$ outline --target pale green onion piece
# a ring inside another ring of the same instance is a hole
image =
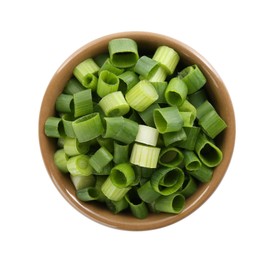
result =
[[[64,136],[64,131],[62,119],[58,117],[51,116],[46,119],[44,130],[46,136],[51,137],[58,138],[62,136]]]
[[[168,73],[162,66],[158,66],[154,72],[150,75],[149,76],[147,79],[151,82],[164,82],[166,79],[168,75]]]
[[[70,113],[72,112],[74,108],[73,99],[73,95],[64,94],[60,94],[57,98],[56,103],[55,101],[55,105],[56,111],[57,111],[61,113]]]
[[[143,111],[156,101],[158,99],[158,95],[154,87],[153,86],[149,81],[145,80],[141,80],[133,87],[126,93],[125,98],[130,106],[131,107],[135,110],[139,112]]]
[[[154,60],[159,62],[163,68],[167,71],[168,75],[174,74],[173,73],[178,63],[180,58],[177,52],[173,49],[167,46],[161,46],[157,48],[155,54],[154,52],[153,58]]]
[[[178,166],[183,162],[184,156],[183,154],[178,148],[174,147],[166,147],[161,150],[159,157],[159,164],[160,164],[167,167],[174,167]]]
[[[89,162],[92,167],[97,173],[101,173],[103,169],[106,165],[112,161],[113,157],[111,153],[104,147],[101,147],[90,157]]]
[[[188,95],[188,98],[190,103],[197,108],[207,100],[207,96],[206,91],[204,88],[201,88],[201,89],[194,93],[190,95]]]
[[[204,164],[209,167],[214,167],[218,165],[219,165],[223,158],[223,155],[221,150],[214,144],[213,140],[210,140],[204,133],[200,133],[196,141],[195,150],[199,158],[202,162]]]
[[[144,201],[141,200],[138,195],[136,190],[135,189],[131,189],[126,195],[125,198],[127,201],[129,205],[132,215],[136,217],[136,218],[143,219],[147,217],[148,215],[148,209]]]
[[[130,163],[121,163],[112,168],[110,174],[110,178],[112,183],[116,186],[120,188],[125,188],[131,186],[135,179],[135,173]]]
[[[105,117],[104,119],[106,123],[106,129],[104,134],[103,135],[104,138],[111,138],[126,144],[130,144],[130,143],[134,142],[138,132],[138,123],[135,122],[129,119],[128,119],[121,116],[119,117]]]
[[[173,193],[173,194],[166,196],[160,196],[155,202],[154,206],[156,211],[158,212],[171,213],[176,214],[180,213],[183,209],[185,205],[185,198],[182,194],[178,193]]]
[[[117,164],[124,163],[129,161],[129,144],[125,144],[114,141],[114,147],[113,160],[115,164]]]
[[[92,58],[89,58],[83,61],[74,68],[73,73],[74,75],[84,87],[90,89],[94,90],[96,89],[96,85],[94,81],[96,81],[96,77],[94,77],[94,73],[95,74],[99,71],[99,67],[94,61]]]
[[[116,214],[128,208],[128,203],[124,196],[122,199],[118,201],[114,201],[107,199],[105,202],[108,209],[115,214]]]
[[[121,91],[116,91],[118,92],[113,92],[108,94],[102,98],[98,104],[102,109],[105,115],[108,116],[121,116],[126,114],[129,112],[130,108],[123,95]]]
[[[122,199],[131,188],[132,187],[120,188],[119,188],[112,183],[110,176],[109,176],[102,185],[101,188],[102,193],[109,199],[113,201],[118,201]]]
[[[194,151],[185,150],[183,151],[184,157],[184,163],[186,170],[190,171],[194,171],[199,169],[201,167],[201,163],[198,157],[195,153]]]
[[[122,89],[122,84],[124,84],[123,89],[124,87],[124,93],[125,93],[129,90],[135,85],[139,82],[139,78],[137,74],[133,71],[126,70],[126,71],[118,76],[120,80],[120,84],[119,89]]]
[[[189,174],[199,181],[203,183],[207,183],[208,182],[212,179],[213,173],[213,169],[203,164],[199,168],[199,169],[195,171],[192,171],[188,172]]]
[[[194,106],[186,99],[181,106],[178,107],[179,111],[182,112],[191,112],[193,115],[194,119],[195,119],[197,115],[197,111],[195,107],[196,106]]]
[[[182,117],[183,123],[183,127],[192,127],[194,124],[195,118],[193,113],[191,112],[180,112],[180,116]]]
[[[179,190],[179,189],[182,185],[184,181],[184,173],[182,169],[177,167],[164,167],[156,170],[152,175],[150,180],[152,186],[154,190],[162,195],[166,196],[174,193]]]
[[[92,174],[87,176],[83,176],[79,175],[78,176],[74,176],[70,174],[70,178],[76,190],[78,190],[92,186],[94,186],[96,181],[94,175]]]
[[[139,128],[138,133],[135,140],[136,142],[153,146],[156,146],[158,139],[159,133],[157,129],[155,128],[150,127],[145,125],[139,125]]]
[[[99,191],[94,187],[85,187],[87,188],[80,189],[76,191],[76,197],[80,200],[86,202],[96,200],[99,198]]]
[[[98,73],[99,74],[104,70],[106,70],[118,76],[119,75],[123,73],[124,71],[124,69],[118,68],[114,66],[111,62],[110,58],[108,58],[108,60],[107,58],[101,67]]]
[[[153,112],[155,109],[159,109],[160,107],[158,103],[153,103],[152,105],[147,108],[147,109],[142,112],[140,112],[138,113],[140,117],[146,125],[151,127],[155,127],[153,116]]]
[[[119,68],[127,68],[131,67],[135,65],[139,57],[138,52],[138,48],[137,44],[134,40],[127,38],[117,38],[119,39],[114,39],[109,41],[108,46],[108,48],[110,56],[111,61],[113,65]]]
[[[70,157],[67,163],[67,168],[71,175],[76,176],[80,175],[83,176],[87,176],[91,174],[92,174],[93,171],[92,168],[89,163],[89,157],[86,155],[81,154],[76,156]]]
[[[158,94],[159,97],[156,102],[159,103],[166,103],[165,94],[165,93],[168,83],[165,81],[161,82],[152,82],[153,85]]]
[[[97,88],[97,92],[98,96],[102,98],[103,97],[110,93],[117,91],[119,86],[119,80],[118,76],[109,71],[108,71],[105,70],[100,73],[98,80]]]
[[[99,113],[93,113],[79,118],[75,120],[72,124],[75,135],[79,142],[84,142],[89,141],[99,136],[103,133],[103,127]]]
[[[183,123],[182,119],[179,113],[179,111],[177,107],[163,107],[165,108],[156,109],[154,110],[153,115],[155,125],[158,131],[162,134],[170,132],[173,132],[181,130]]]
[[[165,98],[167,102],[170,106],[178,106],[178,107],[182,105],[186,99],[188,91],[187,85],[179,78],[177,77],[173,77],[169,82],[165,92]]]
[[[134,67],[134,71],[145,78],[147,78],[151,75],[152,75],[159,65],[159,63],[151,58],[146,56],[141,56],[143,57],[140,57]]]
[[[186,134],[186,139],[181,141],[178,145],[181,149],[182,148],[189,150],[194,150],[196,143],[196,141],[199,135],[201,128],[199,127],[194,126],[190,127],[183,127],[184,130]]]
[[[69,137],[74,138],[76,137],[74,132],[72,124],[75,119],[73,115],[69,114],[64,114],[63,116],[62,114],[62,119],[65,135]]]
[[[215,110],[212,104],[207,100],[205,101],[200,105],[198,106],[197,111],[197,119],[200,119],[205,115],[209,113],[214,110]]]
[[[193,177],[191,175],[187,174],[186,176],[185,174],[185,179],[181,189],[180,192],[185,198],[187,198],[189,197],[196,192],[197,188],[198,188],[197,183]]]
[[[67,154],[65,153],[64,149],[61,149],[57,150],[54,154],[54,162],[57,167],[61,172],[66,173],[68,172],[67,166],[67,162],[69,158]]]
[[[65,137],[64,140],[64,146],[63,146],[65,153],[69,156],[73,156],[81,154],[85,154],[89,151],[90,143],[88,142],[79,143],[79,141],[75,138]]]
[[[92,113],[93,111],[92,93],[90,89],[87,89],[76,93],[73,95],[74,107],[74,116],[75,118],[78,117]]]
[[[179,73],[179,77],[181,77],[186,84],[188,88],[188,93],[191,94],[197,91],[202,88],[205,84],[206,83],[206,79],[202,72],[197,65],[192,65],[185,68]]]
[[[181,128],[181,130],[174,132],[169,132],[162,135],[164,144],[165,146],[169,146],[171,145],[175,146],[180,144],[181,142],[186,140],[187,138],[187,136],[185,132],[184,128]]]
[[[152,186],[149,180],[146,182],[137,189],[137,192],[139,196],[143,201],[147,203],[151,203],[157,199],[157,198],[161,196],[161,194],[155,191]]]
[[[76,93],[77,92],[84,90],[86,88],[74,77],[72,77],[67,83],[63,91],[64,94],[68,94],[72,95]]]
[[[132,149],[130,160],[131,163],[135,165],[137,165],[148,168],[155,168],[157,167],[158,157],[159,159],[160,148],[156,147],[149,146],[136,143],[135,143]]]

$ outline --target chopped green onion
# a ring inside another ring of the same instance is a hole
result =
[[[111,172],[110,173],[110,178],[113,184],[118,187],[120,188],[124,188],[129,187],[133,183],[135,179],[135,175],[134,171],[132,167],[129,163],[121,163],[112,168]]]
[[[101,107],[106,116],[121,116],[126,114],[129,112],[130,108],[123,95],[121,91],[116,91],[118,92],[113,92],[108,94],[101,99],[98,105]]]
[[[159,164],[160,164],[167,167],[174,167],[178,166],[183,162],[184,156],[183,154],[178,148],[174,147],[166,147],[161,150],[159,157]]]
[[[125,144],[121,143],[115,141],[114,144],[114,149],[113,160],[115,164],[117,164],[124,163],[129,161],[129,144]]]
[[[75,120],[72,124],[75,135],[79,142],[84,142],[89,141],[99,136],[103,133],[103,127],[99,113],[98,112],[87,115],[86,115]]]
[[[117,91],[119,86],[119,80],[118,76],[109,71],[105,70],[100,73],[98,80],[97,88],[97,92],[98,96],[102,98],[103,97],[110,93]]]
[[[70,113],[72,112],[74,108],[73,99],[73,95],[65,94],[60,94],[57,98],[55,105],[56,111],[63,113]]]
[[[78,199],[85,202],[90,201],[97,200],[99,196],[99,191],[94,187],[88,187],[81,189],[77,190],[76,195]]]
[[[64,131],[62,119],[57,117],[51,116],[52,117],[48,117],[45,123],[45,128],[44,126],[45,134],[45,135],[49,137],[53,137],[58,138],[64,135]]]
[[[67,83],[63,91],[64,94],[68,94],[72,95],[76,93],[77,92],[84,90],[86,88],[74,77],[72,77]]]
[[[201,89],[194,93],[190,95],[188,95],[188,98],[190,103],[197,108],[207,100],[207,96],[206,92],[204,88],[201,88]]]
[[[164,82],[166,79],[168,75],[167,71],[161,66],[157,67],[155,71],[150,75],[149,76],[147,79],[151,82],[153,83],[154,82]]]
[[[178,110],[177,107],[165,107],[163,108],[155,109],[153,113],[154,122],[157,129],[158,129],[159,133],[164,134],[164,133],[173,132],[181,130],[182,126],[183,126],[183,122]]]
[[[159,63],[151,58],[146,56],[143,56],[139,58],[135,65],[134,70],[137,73],[145,78],[147,78],[151,75],[152,75],[155,70],[156,70],[159,65]]]
[[[158,157],[159,159],[160,148],[156,147],[153,147],[136,143],[135,143],[132,149],[130,160],[131,163],[137,165],[148,168],[155,168],[157,167]]]
[[[130,107],[139,112],[142,112],[158,99],[158,95],[152,83],[147,80],[141,80],[133,87],[126,93],[125,98],[130,106]]]
[[[90,89],[87,89],[76,93],[73,95],[74,105],[74,116],[75,118],[78,117],[92,113],[93,111],[92,93]]]
[[[137,192],[139,196],[143,201],[147,203],[151,203],[157,199],[157,198],[161,196],[161,194],[155,191],[152,186],[150,180],[146,182],[137,189]]]
[[[172,213],[176,214],[180,213],[183,209],[185,204],[185,198],[182,194],[178,193],[174,193],[167,196],[160,196],[155,202],[154,206],[156,211],[159,212]]]
[[[194,151],[185,150],[183,151],[184,157],[184,163],[186,170],[191,171],[193,171],[199,169],[201,167],[201,163]]]
[[[105,147],[110,153],[113,153],[114,151],[114,141],[112,139],[108,138],[104,138],[101,136],[100,136],[96,138],[96,140],[101,147]]]
[[[122,211],[127,208],[128,208],[128,203],[124,196],[122,199],[118,201],[114,201],[107,199],[105,202],[108,209],[115,214],[116,214]]]
[[[211,103],[207,100],[205,101],[200,105],[198,106],[197,111],[197,119],[200,119],[205,115],[209,113],[214,110],[214,108]]]
[[[111,61],[113,65],[119,68],[127,68],[131,67],[135,65],[139,57],[137,44],[134,40],[126,38],[120,38],[118,39],[114,39],[108,42],[108,48],[110,56]]]
[[[70,157],[67,163],[67,168],[71,175],[76,176],[80,175],[83,176],[87,176],[91,174],[92,174],[93,171],[92,168],[89,163],[89,157],[86,155],[81,154],[76,156]]]
[[[65,153],[64,149],[61,149],[57,150],[54,154],[54,162],[57,167],[61,172],[66,173],[68,172],[67,166],[67,162],[69,158],[67,154]]]
[[[118,76],[119,75],[123,73],[124,71],[124,69],[118,68],[114,66],[111,62],[110,58],[107,58],[103,64],[102,65],[98,73],[99,75],[102,71],[106,70]]]
[[[65,135],[69,137],[74,138],[76,137],[74,132],[72,124],[75,119],[73,115],[69,114],[63,114],[62,119]]]
[[[159,132],[158,131],[156,128],[154,128],[144,125],[139,125],[139,128],[138,133],[136,137],[136,142],[153,146],[156,146],[158,139]]]
[[[186,134],[186,139],[181,141],[178,145],[181,149],[182,148],[189,150],[194,150],[196,143],[196,141],[199,135],[201,129],[200,128],[200,127],[193,126],[191,127],[183,127],[184,130]]]
[[[172,106],[178,106],[178,107],[182,105],[186,99],[188,91],[187,85],[179,78],[177,77],[173,77],[169,82],[165,92],[165,98],[168,104]]]
[[[191,175],[187,174],[186,176],[185,174],[185,180],[183,184],[182,188],[180,192],[185,198],[187,198],[196,192],[197,188],[197,184],[195,180]]]
[[[100,147],[95,153],[95,154],[90,157],[89,162],[92,167],[97,173],[101,173],[103,169],[106,165],[112,161],[113,157],[111,153],[104,147]]]
[[[175,146],[179,144],[187,139],[187,136],[185,132],[184,128],[181,128],[181,130],[174,132],[169,132],[162,135],[163,137],[164,144],[166,147],[171,145]]]
[[[191,127],[195,124],[194,123],[195,118],[193,113],[191,112],[180,112],[180,115],[182,119],[183,123],[183,127]]]
[[[153,111],[156,109],[160,108],[159,104],[158,103],[154,103],[147,108],[147,109],[142,112],[140,112],[138,113],[140,117],[146,125],[151,127],[155,127],[153,115]]]
[[[212,179],[213,173],[213,169],[203,164],[195,171],[190,171],[189,174],[202,183],[206,183],[210,181]]]
[[[129,90],[135,85],[139,82],[139,78],[137,74],[133,71],[130,71],[128,70],[118,76],[120,80],[120,88],[122,88],[122,84],[126,84],[125,85],[124,89],[125,87],[124,93],[125,93]]]
[[[181,106],[178,107],[179,111],[182,112],[190,112],[192,113],[194,118],[196,118],[197,112],[196,108],[186,99]]]
[[[93,174],[86,176],[80,175],[74,176],[70,174],[70,178],[76,190],[78,190],[92,186],[94,186],[96,181],[94,176]]]
[[[152,82],[153,85],[158,94],[159,97],[156,102],[159,103],[166,103],[165,94],[165,93],[168,83],[165,81],[161,82]]]
[[[191,94],[197,91],[204,86],[206,82],[206,78],[205,77],[197,65],[191,65],[193,66],[189,66],[184,69],[179,73],[179,77],[181,77],[186,84],[188,88],[188,93]]]
[[[63,147],[65,152],[68,156],[73,156],[81,154],[86,154],[89,150],[90,145],[88,142],[84,142],[80,143],[79,142],[76,138],[71,138],[67,136],[67,137],[64,138],[64,143]]]

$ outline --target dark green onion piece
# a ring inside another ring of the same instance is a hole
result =
[[[159,132],[159,133],[164,134],[164,133],[173,132],[181,130],[182,126],[183,126],[183,122],[178,109],[177,107],[164,107],[166,108],[162,108],[156,109],[154,110],[153,115],[155,125]]]
[[[112,161],[113,157],[111,153],[104,147],[100,147],[95,153],[95,154],[90,157],[89,162],[92,167],[97,173],[101,173],[103,169],[106,165]]]
[[[112,168],[111,172],[110,173],[110,178],[113,184],[118,187],[121,188],[125,188],[129,186],[133,183],[135,179],[135,175],[134,170],[131,165],[132,164],[126,163],[121,163]]]
[[[194,93],[190,95],[188,95],[188,98],[190,103],[197,108],[207,100],[207,96],[206,92],[204,88],[201,88],[201,89]]]
[[[152,82],[153,85],[155,89],[158,94],[159,97],[158,98],[156,101],[158,103],[164,103],[162,104],[166,103],[165,94],[165,93],[168,83],[165,81],[161,82]]]
[[[76,195],[78,199],[85,202],[90,201],[97,200],[99,196],[99,191],[94,187],[88,187],[86,188],[80,189],[76,191]]]
[[[166,147],[161,150],[159,157],[159,164],[160,164],[167,167],[174,167],[178,166],[183,162],[184,156],[183,154],[178,148],[174,147]]]
[[[62,115],[62,119],[65,135],[69,137],[74,138],[76,137],[74,132],[72,124],[75,119],[73,115],[69,114],[64,114]]]
[[[112,155],[114,151],[114,141],[112,139],[108,138],[104,138],[101,136],[100,136],[96,138],[96,140],[101,147],[105,147]]]
[[[155,127],[153,116],[153,112],[155,109],[159,109],[160,107],[158,103],[153,103],[152,105],[147,108],[147,109],[142,112],[140,112],[138,113],[140,117],[146,125],[151,127]]]
[[[81,154],[76,156],[70,157],[67,163],[67,168],[71,175],[76,176],[80,175],[83,176],[87,176],[91,174],[92,174],[93,171],[92,168],[89,163],[89,157],[86,155]]]
[[[139,196],[143,201],[147,203],[151,203],[157,199],[157,198],[161,196],[161,194],[155,191],[152,186],[150,181],[149,180],[146,182],[137,189],[137,192]]]
[[[163,137],[164,144],[165,146],[169,146],[171,145],[175,146],[183,141],[187,139],[187,136],[185,132],[184,128],[181,128],[181,130],[174,132],[169,132],[162,135]]]
[[[121,69],[114,66],[111,62],[110,58],[108,58],[108,60],[107,58],[101,67],[99,71],[99,75],[103,70],[106,70],[118,76],[119,75],[123,73],[124,71],[124,69]]]
[[[105,62],[109,57],[109,53],[105,52],[105,53],[100,54],[95,57],[94,58],[95,63],[100,67],[102,67]]]
[[[74,176],[70,174],[70,178],[76,190],[78,190],[92,186],[94,186],[96,181],[94,175],[92,174],[87,176],[77,175],[79,176]]]
[[[206,82],[206,78],[205,77],[197,65],[191,65],[193,66],[189,66],[184,69],[179,73],[179,77],[185,82],[188,88],[188,94],[191,94],[197,91],[204,86]]]
[[[186,140],[182,140],[178,145],[181,149],[182,148],[189,150],[194,150],[195,148],[196,141],[199,135],[201,129],[200,128],[200,127],[193,126],[191,127],[183,127],[183,128],[185,132],[187,137]]]
[[[45,123],[44,131],[46,136],[51,137],[58,138],[64,135],[64,131],[62,119],[58,117],[50,116],[52,117],[48,117]]]
[[[187,174],[186,176],[185,174],[185,180],[183,184],[182,188],[180,192],[185,198],[187,198],[194,194],[196,192],[197,188],[198,188],[197,183],[193,177],[191,175]]]
[[[134,40],[127,38],[117,38],[119,39],[114,39],[108,42],[108,48],[110,56],[111,61],[113,65],[119,68],[127,68],[131,67],[135,65],[139,57],[138,52],[138,48],[137,44]]]
[[[162,195],[166,196],[174,193],[179,190],[179,189],[182,185],[184,181],[184,173],[182,169],[177,167],[162,167],[164,168],[160,168],[153,173],[151,177],[151,184],[154,190]]]
[[[78,155],[81,154],[85,154],[89,151],[90,143],[88,142],[79,143],[79,142],[76,138],[72,138],[67,136],[67,137],[64,138],[64,143],[63,147],[66,154],[71,157],[72,156]]]
[[[68,94],[72,95],[76,93],[77,92],[84,90],[86,88],[74,77],[72,77],[68,82],[65,87],[63,91],[64,94]]]
[[[218,165],[219,165],[222,160],[223,156],[222,151],[214,144],[213,140],[210,140],[204,133],[200,133],[197,139],[195,147],[195,150],[199,158],[206,166],[210,167],[214,167]]]
[[[57,167],[61,172],[66,173],[68,172],[67,166],[67,162],[69,158],[67,154],[65,153],[64,149],[61,149],[57,150],[54,154],[54,162]]]
[[[192,171],[188,172],[189,174],[199,181],[203,183],[207,183],[208,182],[212,179],[213,173],[213,169],[209,167],[205,166],[207,165],[202,164],[200,168],[199,166],[199,169],[195,171]]]
[[[159,63],[151,58],[146,56],[143,56],[139,58],[135,65],[134,70],[137,73],[145,78],[147,78],[151,75],[152,75],[155,70],[156,70],[159,65]]]
[[[125,144],[114,141],[114,147],[113,160],[115,164],[117,164],[124,163],[129,161],[129,144]]]
[[[119,89],[122,89],[122,84],[124,84],[123,87],[123,93],[125,93],[129,90],[135,85],[139,82],[139,78],[137,74],[133,71],[131,71],[127,70],[118,76],[120,80],[120,84]]]
[[[93,111],[92,93],[90,89],[87,89],[76,93],[73,95],[74,105],[74,116],[75,118],[78,117],[92,113]]]
[[[115,214],[116,214],[128,208],[128,203],[124,196],[122,199],[118,201],[114,201],[107,199],[105,202],[108,209]]]
[[[211,103],[207,100],[205,101],[200,105],[198,106],[197,111],[197,119],[200,119],[205,115],[209,113],[214,110],[214,108]]]
[[[176,193],[166,196],[161,196],[156,200],[154,205],[155,209],[157,212],[172,213],[176,214],[180,213],[183,209],[185,204],[185,198],[182,194],[178,193]]]
[[[100,73],[98,80],[97,88],[97,92],[98,96],[102,98],[103,97],[110,93],[117,91],[119,86],[119,80],[118,76],[111,72],[106,70],[105,70]]]
[[[201,167],[201,163],[198,157],[195,153],[194,151],[186,150],[183,151],[184,157],[184,163],[186,170],[190,171],[194,171],[199,169]]]
[[[72,124],[74,132],[79,142],[84,142],[89,141],[99,136],[103,133],[103,127],[99,113],[91,113],[93,114],[86,115],[75,120]]]
[[[165,98],[167,102],[170,106],[178,106],[178,107],[182,105],[186,99],[188,91],[187,85],[179,78],[177,77],[173,77],[169,82],[165,92]]]
[[[70,113],[72,112],[74,108],[73,99],[73,95],[64,94],[60,94],[57,98],[55,105],[56,111],[63,113]]]

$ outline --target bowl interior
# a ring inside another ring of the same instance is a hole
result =
[[[89,43],[78,50],[65,61],[56,72],[50,82],[46,90],[41,106],[39,121],[39,138],[42,156],[47,170],[53,182],[59,191],[68,202],[80,212],[86,216],[102,224],[119,229],[132,230],[148,230],[163,227],[176,222],[184,218],[190,214],[203,204],[211,195],[215,190],[223,178],[231,159],[233,151],[235,139],[235,122],[234,113],[230,97],[224,84],[218,74],[206,60],[193,49],[181,42],[163,35],[145,32],[124,32],[105,36]],[[120,37],[127,37],[135,40],[138,44],[140,54],[152,52],[160,45],[166,45],[176,50],[180,55],[182,67],[189,65],[196,64],[199,66],[207,79],[206,88],[210,99],[220,115],[226,121],[228,126],[226,130],[218,136],[216,142],[223,152],[224,158],[220,165],[215,168],[212,180],[208,183],[201,185],[196,193],[186,200],[186,204],[184,209],[179,215],[161,214],[151,214],[145,219],[139,220],[132,216],[125,213],[115,215],[103,206],[99,204],[82,202],[76,199],[74,187],[68,177],[59,172],[54,163],[53,159],[53,155],[56,149],[56,141],[46,137],[44,133],[44,124],[48,116],[54,115],[55,111],[55,102],[58,95],[62,92],[65,85],[72,75],[74,67],[86,58],[93,57],[106,52],[109,40]]]

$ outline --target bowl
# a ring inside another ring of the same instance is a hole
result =
[[[208,61],[193,49],[180,41],[164,35],[148,32],[135,32],[120,32],[104,36],[88,43],[73,53],[59,68],[53,76],[45,92],[41,105],[39,119],[39,139],[41,152],[44,163],[50,177],[56,187],[61,194],[74,208],[87,217],[94,221],[107,226],[123,230],[150,230],[164,227],[180,221],[191,214],[206,202],[220,184],[228,168],[232,157],[235,141],[235,117],[232,102],[228,92],[222,80],[215,70]],[[155,50],[159,45],[166,45],[176,50],[179,53],[183,66],[197,64],[207,79],[206,87],[210,100],[220,115],[226,122],[228,127],[224,131],[217,140],[217,144],[223,152],[223,160],[214,170],[213,176],[210,182],[200,185],[196,193],[186,199],[185,207],[182,212],[178,214],[156,213],[150,213],[148,217],[144,219],[138,219],[126,213],[114,214],[105,207],[94,203],[88,203],[79,201],[75,195],[75,189],[69,178],[60,172],[54,164],[53,155],[56,149],[56,142],[52,138],[48,138],[44,133],[44,125],[47,118],[55,114],[55,101],[72,75],[74,67],[84,60],[90,57],[94,57],[107,51],[108,43],[111,39],[125,37],[130,38],[136,41],[140,52],[148,53]]]

